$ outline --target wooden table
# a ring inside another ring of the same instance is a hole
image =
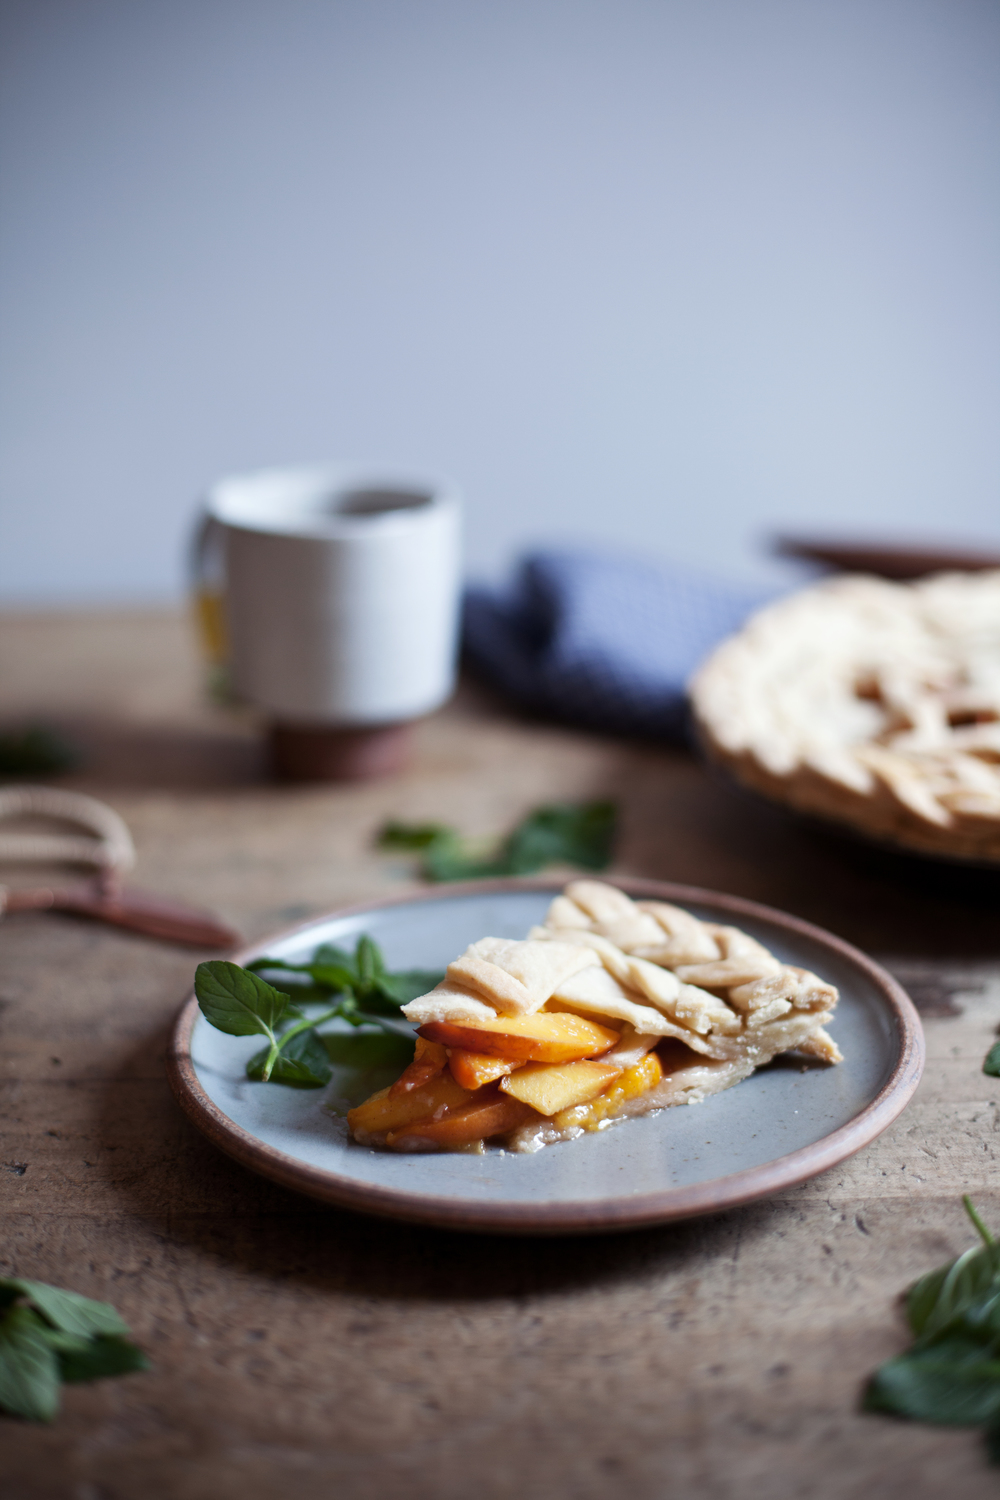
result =
[[[473,688],[421,728],[415,767],[396,781],[353,787],[274,787],[264,783],[254,725],[203,702],[192,645],[178,616],[8,617],[3,623],[3,717],[61,722],[89,749],[89,767],[67,781],[109,800],[128,820],[139,848],[138,884],[214,908],[249,938],[344,903],[412,886],[408,862],[375,853],[372,834],[386,817],[443,818],[474,834],[502,830],[539,801],[613,795],[625,818],[616,869],[731,891],[792,910],[863,946],[902,976],[925,1007],[929,1060],[918,1098],[879,1142],[843,1166],[774,1200],[679,1227],[608,1237],[544,1241],[461,1236],[354,1217],[285,1192],[234,1165],[192,1130],[166,1089],[164,1042],[199,955],[53,914],[19,914],[0,924],[0,1212],[0,1272],[49,1280],[116,1304],[155,1363],[150,1374],[66,1389],[64,1413],[51,1429],[0,1420],[0,1490],[5,1500],[254,1500],[258,1497],[433,1500],[699,1496],[699,1500],[996,1495],[977,1435],[859,1415],[858,1394],[868,1371],[905,1343],[896,1296],[914,1278],[970,1243],[959,1195],[968,1190],[997,1225],[1000,1084],[979,1071],[1000,1015],[1000,931],[994,901],[915,887],[862,852],[830,843],[731,789],[684,754],[523,722]]]

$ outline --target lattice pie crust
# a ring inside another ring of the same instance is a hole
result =
[[[918,851],[1000,862],[1000,570],[970,574],[943,574],[912,584],[896,584],[868,577],[843,577],[811,587],[754,615],[742,631],[719,647],[692,680],[690,695],[707,748],[744,782],[803,811],[841,821]]]
[[[450,965],[439,987],[404,1007],[404,1015],[415,1024],[496,1022],[497,1017],[526,1017],[541,1011],[572,1013],[621,1033],[621,1041],[601,1059],[626,1069],[657,1047],[664,1076],[646,1093],[626,1100],[597,1129],[618,1118],[675,1104],[697,1102],[736,1083],[779,1054],[793,1049],[831,1063],[842,1061],[840,1051],[825,1029],[838,999],[836,988],[808,971],[782,963],[761,944],[737,928],[699,920],[687,911],[660,901],[634,901],[611,884],[585,880],[572,883],[553,902],[543,926],[532,929],[526,942],[483,938]],[[520,1127],[506,1144],[525,1152],[584,1133],[572,1109],[549,1119],[540,1117]],[[366,1145],[383,1143],[369,1133],[354,1132]]]

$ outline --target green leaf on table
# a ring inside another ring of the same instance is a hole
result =
[[[287,1010],[289,995],[274,988],[256,974],[229,961],[214,960],[199,964],[195,975],[195,992],[201,1009],[207,1020],[216,1028],[230,1035],[271,1034]]]
[[[982,1070],[984,1074],[995,1077],[1000,1077],[1000,1040],[992,1045],[987,1054],[984,1061]]]
[[[58,1411],[60,1381],[82,1381],[149,1368],[147,1359],[138,1348],[122,1336],[130,1332],[113,1307],[34,1280],[11,1278],[0,1281],[0,1332],[0,1409],[32,1420],[51,1421]]]
[[[864,1408],[937,1425],[978,1426],[987,1424],[1000,1414],[1000,1360],[990,1359],[979,1350],[957,1349],[946,1346],[911,1351],[883,1364],[872,1379],[865,1394]]]
[[[21,1304],[10,1308],[0,1322],[0,1406],[9,1413],[37,1421],[51,1421],[58,1412],[60,1379],[58,1357],[46,1339],[46,1325],[33,1310]]]
[[[59,1351],[60,1378],[66,1383],[76,1383],[150,1369],[150,1361],[138,1347],[126,1339],[116,1336],[98,1336],[89,1341],[83,1349]]]
[[[616,828],[616,806],[610,801],[596,801],[582,804],[557,804],[537,809],[514,830],[507,842],[505,854],[511,873],[531,873],[552,864],[567,863],[594,871],[603,870],[610,861]]]
[[[339,1066],[366,1070],[399,1067],[400,1071],[412,1061],[414,1053],[414,1041],[401,1033],[382,1032],[324,1033],[319,1038],[331,1062]]]
[[[863,1408],[941,1425],[982,1426],[988,1429],[988,1449],[992,1461],[1000,1461],[1000,1248],[967,1197],[962,1201],[982,1241],[946,1265],[922,1277],[909,1290],[906,1301],[907,1319],[916,1338],[910,1349],[883,1364],[870,1379],[863,1398]]]
[[[435,823],[427,824],[407,824],[397,821],[390,821],[384,825],[379,834],[378,843],[380,848],[410,851],[420,851],[444,840],[451,840],[457,837],[454,830],[445,825]]]
[[[929,1338],[947,1326],[955,1317],[960,1315],[977,1299],[996,1286],[1000,1267],[1000,1245],[983,1245],[966,1251],[953,1262],[920,1279],[908,1292],[906,1302],[907,1319],[914,1334]]]
[[[383,849],[399,849],[421,853],[424,878],[439,882],[495,876],[532,874],[552,864],[572,864],[594,872],[605,868],[611,859],[616,828],[616,806],[607,800],[577,804],[550,804],[532,811],[492,853],[485,854],[466,844],[452,828],[441,824],[408,825],[397,821],[384,825],[377,842]]]
[[[279,1053],[268,1081],[298,1088],[319,1088],[329,1082],[332,1072],[327,1051],[314,1030],[310,1028],[292,1037]],[[246,1066],[247,1077],[253,1081],[261,1081],[266,1060],[269,1054],[269,1048],[263,1048],[250,1059]]]
[[[127,1334],[129,1329],[112,1306],[36,1281],[21,1279],[9,1279],[0,1283],[0,1287],[11,1288],[31,1301],[38,1312],[55,1328],[66,1334],[87,1337],[100,1334],[109,1335]]]
[[[84,758],[78,748],[58,732],[44,725],[34,725],[0,735],[0,777],[24,777],[57,775],[76,768]]]

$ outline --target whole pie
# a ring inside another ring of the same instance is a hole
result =
[[[745,783],[800,810],[839,821],[917,851],[1000,862],[1000,571],[940,575],[905,585],[864,576],[842,577],[813,586],[762,610],[714,652],[689,686],[695,714],[707,748]]]
[[[794,1050],[832,1064],[843,1059],[826,1028],[838,999],[836,988],[808,971],[783,963],[739,928],[702,921],[681,908],[659,901],[634,901],[613,885],[582,879],[554,900],[544,923],[521,941],[484,936],[450,964],[441,985],[402,1008],[404,1015],[418,1026],[416,1056],[400,1078],[348,1114],[353,1139],[364,1145],[405,1151],[481,1149],[486,1140],[500,1140],[510,1149],[527,1152],[607,1127],[619,1119],[676,1104],[696,1103],[737,1083],[780,1053]]]

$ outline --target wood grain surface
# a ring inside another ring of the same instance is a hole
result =
[[[190,1126],[169,1094],[162,1064],[167,1035],[198,955],[62,915],[18,912],[0,923],[0,1272],[49,1280],[116,1304],[155,1363],[149,1374],[66,1389],[63,1416],[49,1429],[0,1418],[0,1492],[5,1500],[256,1500],[260,1497],[433,1500],[699,1496],[708,1500],[996,1495],[1000,1477],[984,1465],[978,1435],[858,1414],[858,1393],[870,1369],[907,1342],[896,1299],[908,1282],[971,1242],[959,1199],[965,1190],[999,1223],[1000,1082],[980,1073],[1000,1017],[1000,936],[996,890],[824,839],[730,787],[685,754],[524,722],[472,687],[419,730],[416,764],[396,781],[353,787],[270,787],[261,780],[260,738],[251,720],[204,704],[186,624],[175,616],[9,617],[2,622],[2,719],[58,723],[86,749],[90,762],[67,782],[109,800],[133,828],[143,887],[214,909],[249,940],[331,907],[417,888],[407,860],[375,853],[372,834],[386,817],[449,819],[471,834],[502,830],[540,800],[613,795],[623,810],[618,872],[705,886],[773,904],[827,927],[887,964],[924,1010],[929,1062],[914,1103],[876,1143],[833,1171],[765,1202],[676,1226],[615,1236],[548,1240],[472,1237],[352,1216],[285,1191],[227,1160]]]

